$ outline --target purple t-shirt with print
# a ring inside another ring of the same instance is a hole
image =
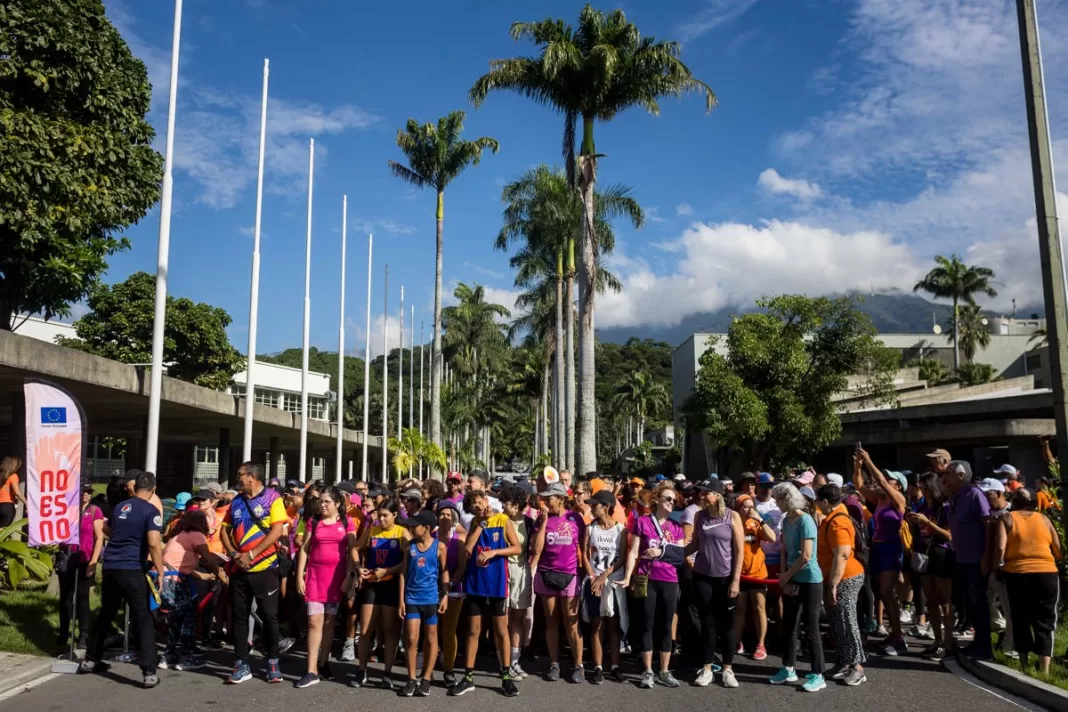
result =
[[[544,546],[538,563],[539,569],[562,573],[574,574],[578,572],[578,551],[582,543],[585,526],[581,516],[569,510],[555,516],[549,515],[542,525],[546,528]]]
[[[651,581],[678,582],[678,571],[673,565],[660,561],[654,561],[639,558],[636,574],[647,575]],[[648,548],[661,548],[662,543],[656,527],[650,515],[639,517],[635,522],[631,534],[640,537],[639,556]],[[669,519],[665,519],[660,526],[663,533],[664,543],[682,545],[686,539],[681,525]]]
[[[977,564],[982,561],[985,549],[986,535],[984,519],[990,512],[989,503],[984,493],[972,484],[965,484],[950,501],[949,522],[957,562],[964,564]]]

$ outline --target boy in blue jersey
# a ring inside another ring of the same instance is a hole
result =
[[[464,496],[463,508],[472,518],[465,545],[467,556],[466,566],[457,571],[457,577],[464,581],[465,600],[468,634],[465,656],[465,675],[450,690],[450,695],[460,696],[474,689],[473,674],[481,631],[482,615],[487,613],[493,616],[495,642],[501,667],[502,693],[511,698],[519,693],[510,671],[511,666],[507,612],[508,585],[507,560],[509,556],[518,555],[522,551],[511,519],[503,513],[494,513],[485,491],[470,491]]]
[[[438,614],[444,614],[448,603],[449,574],[446,565],[446,545],[434,538],[433,531],[437,525],[437,517],[431,512],[423,510],[408,518],[405,523],[412,530],[412,540],[405,550],[400,579],[400,601],[399,612],[404,624],[407,637],[406,658],[409,679],[401,693],[405,698],[417,694],[424,697],[430,694],[433,671],[438,652]],[[419,637],[421,625],[424,633],[424,664],[423,679],[418,682],[416,673]]]

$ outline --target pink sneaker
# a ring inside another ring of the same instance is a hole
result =
[[[764,660],[768,657],[766,649],[764,645],[758,645],[753,654],[753,659],[759,661]]]

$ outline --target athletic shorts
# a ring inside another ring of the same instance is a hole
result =
[[[508,563],[508,593],[507,606],[509,610],[525,610],[533,607],[533,594],[530,568],[527,566]]]
[[[307,615],[337,615],[339,608],[339,603],[327,603],[308,601],[306,604]]]
[[[394,578],[386,581],[365,584],[359,594],[359,605],[373,605],[398,608],[400,601],[399,588],[399,579]]]
[[[748,582],[743,579],[740,583],[740,592],[757,592],[766,593],[768,588],[766,584],[761,584],[753,582]]]
[[[931,546],[928,551],[929,561],[927,570],[924,574],[938,578],[947,579],[954,579],[956,567],[955,554],[951,549],[945,547]]]
[[[536,595],[544,597],[551,597],[572,598],[578,596],[578,590],[579,580],[577,575],[573,576],[568,586],[562,590],[555,589],[545,584],[542,575],[541,571],[534,577],[533,590]]]
[[[507,599],[503,597],[494,597],[469,595],[464,599],[466,608],[466,615],[472,617],[488,614],[494,616],[504,616],[506,612]]]
[[[438,621],[438,604],[409,604],[405,603],[405,620],[421,620],[428,625],[437,625]]]
[[[902,567],[903,552],[901,542],[874,542],[871,547],[869,568],[871,575],[876,576],[885,572],[899,573]]]

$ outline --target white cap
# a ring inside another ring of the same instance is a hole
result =
[[[1005,463],[993,471],[995,475],[1006,475],[1015,476],[1018,474],[1018,470],[1013,465]]]
[[[686,475],[682,473],[678,474],[674,477],[674,481],[679,482],[685,481],[686,479]]]
[[[844,479],[841,474],[833,473],[828,473],[826,476],[827,481],[832,484],[842,487],[844,484]]]
[[[985,478],[978,485],[980,490],[984,492],[991,492],[991,491],[1004,493],[1005,489],[1001,481],[994,478]]]

